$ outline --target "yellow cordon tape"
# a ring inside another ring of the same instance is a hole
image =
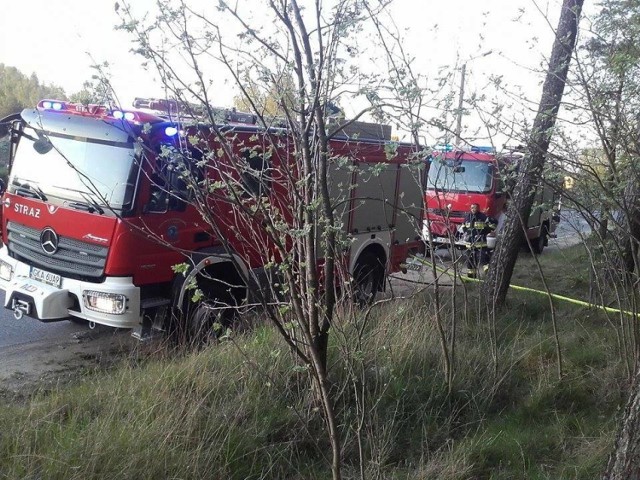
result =
[[[620,313],[632,316],[637,316],[637,314],[633,312],[595,304],[572,298],[539,290],[521,286],[510,284],[510,288],[517,290],[531,292],[578,305],[590,308],[596,308],[611,313]],[[459,278],[464,282],[473,282],[480,283],[484,281],[480,279],[468,277],[464,275],[459,274]],[[423,259],[416,259],[423,265],[433,266],[433,264],[427,260]],[[435,269],[442,273],[448,273],[446,269],[441,268],[436,265]]]

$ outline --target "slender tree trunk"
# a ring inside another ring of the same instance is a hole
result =
[[[640,428],[637,427],[640,425],[640,371],[636,373],[634,385],[623,414],[622,425],[619,431],[616,439],[614,452],[611,454],[603,480],[640,480]]]
[[[624,218],[620,219],[623,224],[623,228],[619,228],[617,232],[618,243],[621,245],[621,258],[622,266],[627,274],[632,274],[635,269],[635,257],[637,250],[637,246],[640,241],[640,187],[637,183],[639,179],[633,174],[627,181],[624,193],[623,202],[623,210]]]
[[[584,0],[564,0],[540,103],[527,146],[527,154],[517,169],[517,186],[513,193],[501,238],[493,257],[485,284],[485,294],[492,308],[503,305],[505,300],[520,246],[523,240],[523,231],[520,219],[528,219],[535,197],[535,191],[540,179],[553,130],[562,98],[569,66],[576,42],[579,19]]]
[[[638,352],[634,350],[635,370],[635,377],[617,436],[614,451],[610,456],[606,472],[602,478],[606,480],[640,480],[640,368],[638,368]],[[633,279],[632,274],[637,268],[637,247],[640,236],[640,209],[638,205],[638,189],[636,177],[628,180],[624,196],[624,213],[626,217],[625,222],[628,229],[627,233],[617,232],[621,241],[621,258],[628,277]],[[638,349],[636,325],[637,319],[633,319],[632,328],[634,332],[635,349]],[[631,289],[637,288],[633,283]]]

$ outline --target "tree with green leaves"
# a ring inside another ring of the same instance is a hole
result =
[[[340,428],[329,365],[329,334],[334,330],[340,295],[353,293],[360,304],[370,303],[372,293],[383,287],[386,258],[366,249],[355,261],[353,277],[344,263],[344,255],[358,235],[375,236],[373,232],[345,232],[343,227],[350,208],[376,208],[386,213],[397,207],[384,200],[376,205],[371,198],[360,198],[351,207],[349,179],[361,168],[362,184],[376,185],[380,176],[396,175],[399,167],[382,164],[358,165],[358,153],[336,155],[330,147],[331,137],[354,127],[335,106],[344,98],[348,98],[350,72],[345,59],[355,54],[348,40],[364,25],[386,8],[386,3],[357,0],[340,0],[328,5],[290,0],[272,0],[253,5],[219,2],[216,11],[203,12],[184,1],[160,1],[157,16],[147,23],[134,15],[131,3],[120,3],[121,28],[131,33],[138,44],[137,53],[156,68],[168,94],[180,104],[179,114],[207,125],[202,132],[189,136],[189,143],[198,150],[197,159],[174,150],[161,153],[175,165],[203,219],[231,257],[235,254],[225,239],[242,231],[247,249],[265,252],[265,239],[276,246],[277,254],[265,261],[265,273],[276,272],[269,285],[271,291],[255,290],[262,308],[300,362],[300,371],[308,373],[314,394],[314,408],[322,413],[330,445],[333,479],[341,478],[342,457]],[[240,145],[233,129],[217,128],[219,117],[226,112],[213,106],[220,69],[233,81],[237,90],[234,105],[253,113],[266,132]],[[415,238],[420,219],[421,196],[418,179],[412,178],[418,204],[403,205],[399,215],[412,214],[416,228],[406,237]],[[224,216],[210,206],[213,199],[222,199],[236,215],[235,224],[225,224]],[[398,145],[389,141],[380,152],[390,161],[398,155]],[[218,182],[206,182],[210,175],[198,176],[197,169],[220,168]],[[268,184],[283,192],[281,200],[273,200],[262,193]],[[269,167],[272,156],[284,154],[278,171]],[[200,303],[207,292],[195,285],[193,298]],[[332,173],[338,171],[346,183],[331,183]],[[216,166],[215,158],[224,158],[229,167]],[[262,226],[260,232],[251,228],[258,218]],[[418,167],[422,160],[416,150],[415,162]],[[245,285],[253,284],[248,277],[242,279]],[[371,130],[385,130],[367,123]],[[356,137],[352,147],[360,150]],[[233,24],[235,35],[227,31]],[[216,148],[209,147],[214,137]]]
[[[606,0],[599,3],[600,8],[593,22],[593,32],[580,51],[576,76],[585,115],[590,121],[599,143],[598,161],[586,162],[579,166],[578,173],[584,184],[581,191],[598,209],[587,214],[595,226],[596,241],[594,273],[602,291],[614,291],[618,298],[628,303],[633,310],[637,312],[640,232],[640,145],[638,141],[640,85],[638,78],[640,62],[640,3],[636,0]],[[638,478],[640,474],[638,426],[640,419],[638,404],[640,397],[639,368],[640,349],[636,316],[620,318],[620,351],[625,361],[631,387],[616,439],[614,451],[610,457],[604,478],[612,480]]]
[[[273,73],[266,82],[262,82],[254,80],[251,72],[247,72],[242,80],[246,94],[238,95],[234,98],[234,106],[241,111],[251,112],[258,111],[264,118],[284,118],[287,111],[291,112],[295,105],[295,88],[294,81],[290,72],[284,71],[285,72]]]
[[[504,304],[520,247],[523,242],[526,222],[530,215],[536,194],[536,189],[541,180],[551,139],[556,122],[564,91],[570,64],[576,43],[579,20],[584,0],[564,0],[544,84],[537,114],[529,135],[526,147],[527,155],[518,166],[516,187],[512,193],[507,218],[503,227],[500,241],[493,255],[484,288],[486,298],[491,310]]]
[[[58,86],[42,83],[35,74],[28,76],[22,73],[14,67],[4,65],[0,63],[0,118],[3,118],[11,114],[19,112],[25,108],[34,107],[42,98],[67,99],[64,91]]]
[[[603,162],[601,169],[587,168],[582,170],[588,179],[588,184],[595,186],[590,190],[599,203],[598,214],[594,219],[600,239],[609,241],[618,258],[620,266],[630,274],[638,268],[637,250],[640,239],[640,205],[638,201],[638,158],[639,152],[637,134],[639,126],[637,112],[639,107],[640,85],[637,79],[640,60],[640,3],[633,0],[609,0],[601,3],[601,8],[593,23],[595,34],[585,42],[578,60],[577,77],[585,112],[590,119],[600,144]],[[609,230],[614,235],[609,239]]]

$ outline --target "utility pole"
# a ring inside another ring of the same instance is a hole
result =
[[[461,144],[461,136],[462,120],[463,112],[464,94],[464,90],[466,71],[466,62],[462,65],[461,72],[461,77],[459,95],[459,101],[458,105],[457,114],[455,146],[459,147]]]
[[[455,141],[455,146],[460,147],[462,142],[461,135],[462,123],[464,100],[464,94],[466,71],[467,63],[478,58],[485,57],[491,54],[492,50],[488,51],[483,53],[476,56],[470,58],[462,65],[461,70],[461,76],[459,94],[459,100],[457,112],[456,117],[456,128],[455,132],[456,136]]]

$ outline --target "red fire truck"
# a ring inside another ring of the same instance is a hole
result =
[[[254,289],[250,282],[265,278],[265,267],[279,257],[268,236],[236,221],[240,217],[229,197],[239,192],[222,194],[216,184],[235,175],[246,191],[260,187],[260,200],[273,202],[286,218],[292,218],[292,198],[285,181],[298,170],[293,139],[286,129],[261,128],[253,116],[227,110],[218,126],[170,122],[165,112],[151,112],[147,109],[162,102],[136,99],[138,105],[148,108],[125,110],[46,99],[15,117],[10,127],[11,149],[10,177],[2,198],[2,232],[4,244],[0,252],[0,288],[5,291],[5,305],[17,319],[25,315],[45,322],[77,318],[91,323],[131,329],[165,316],[168,310],[184,308],[189,299],[185,286],[195,282],[205,295],[197,305],[205,309],[208,297],[241,305]],[[346,129],[330,139],[329,189],[348,244],[344,259],[347,269],[373,295],[384,288],[385,273],[399,270],[409,254],[422,248],[416,226],[422,217],[422,191],[411,170],[405,167],[412,154],[412,146],[390,142],[388,129],[368,123],[356,136]],[[209,191],[197,199],[183,176],[188,168]],[[177,168],[167,150],[188,150],[191,164]],[[194,204],[204,200],[213,215],[205,220]],[[188,135],[202,131],[211,132],[197,145]],[[191,265],[188,271],[175,274],[173,266],[186,262]],[[224,147],[217,138],[221,131],[231,142]],[[269,181],[261,181],[263,172],[269,171]],[[239,173],[241,163],[249,174]],[[264,224],[256,217],[254,227]]]
[[[506,206],[509,188],[508,172],[513,170],[525,155],[516,149],[497,156],[493,147],[478,147],[474,146],[464,150],[444,146],[436,149],[432,155],[426,181],[425,202],[425,219],[423,225],[423,238],[437,245],[455,245],[461,247],[465,245],[459,230],[466,214],[470,209],[471,204],[478,203],[480,211],[499,221],[499,229]],[[541,253],[555,231],[559,217],[555,211],[556,197],[554,189],[541,184],[538,189],[534,208],[527,222],[527,236],[535,253]]]

